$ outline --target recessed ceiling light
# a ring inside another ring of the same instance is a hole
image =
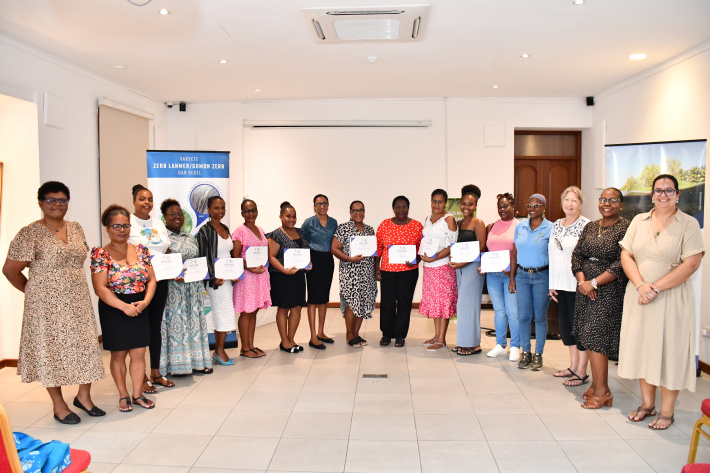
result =
[[[223,59],[218,62],[221,64],[226,64],[227,62],[227,60],[225,59]]]
[[[112,65],[113,68],[118,69],[124,69],[127,67],[124,65],[119,64],[116,64]]]
[[[635,53],[628,56],[628,59],[633,60],[642,60],[647,58],[646,54],[644,53]]]
[[[498,85],[493,85],[492,88],[497,89],[498,87]]]
[[[160,10],[159,9],[158,13],[165,16],[166,14],[167,16],[170,12],[166,9],[164,8]]]
[[[530,56],[529,54],[525,53],[524,52],[521,56],[521,58],[529,58]]]
[[[254,92],[260,92],[260,89],[256,88],[258,89],[254,89]]]
[[[585,3],[585,0],[574,0],[572,3],[575,5],[581,5]]]

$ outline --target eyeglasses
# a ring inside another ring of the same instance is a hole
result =
[[[166,216],[173,217],[183,216],[183,213],[181,212],[173,212],[171,213],[167,213]]]
[[[329,206],[329,202],[321,202],[319,203],[315,203],[314,205],[318,207],[322,207]]]
[[[534,209],[536,210],[545,206],[542,204],[526,204],[526,207],[529,209]]]
[[[351,209],[350,212],[353,213],[364,213],[365,211],[365,209],[363,208],[358,208],[354,209]]]
[[[62,205],[67,205],[69,201],[69,199],[65,198],[56,198],[50,197],[43,200],[48,204],[53,205],[57,204]]]
[[[252,209],[250,209],[242,210],[242,213],[247,214],[254,214],[258,213],[258,209],[256,208]]]
[[[112,224],[114,225],[109,225],[109,227],[116,231],[123,230],[130,230],[131,226],[130,224]]]
[[[445,203],[445,201],[439,200],[431,200],[432,205],[433,204],[438,204],[436,205],[443,204]]]
[[[620,202],[620,199],[618,198],[599,198],[598,200],[600,204],[606,204],[607,202],[613,204]]]
[[[676,189],[670,188],[665,189],[655,188],[657,189],[653,189],[653,194],[656,196],[660,196],[660,195],[665,193],[665,195],[669,197],[673,197],[678,192]]]

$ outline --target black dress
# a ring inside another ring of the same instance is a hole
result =
[[[273,307],[274,306],[287,309],[306,306],[306,291],[305,270],[300,270],[296,273],[292,275],[285,274],[273,267],[273,265],[269,265],[270,286],[271,284],[270,294]],[[309,248],[305,233],[299,228],[295,228],[300,238],[293,240],[281,230],[280,227],[265,236],[279,244],[279,249],[275,257],[283,266],[284,262],[284,248],[298,248],[305,249]]]
[[[621,247],[619,243],[623,238],[630,224],[628,220],[622,218],[606,229],[600,227],[600,220],[587,224],[584,228],[572,256],[572,271],[575,275],[582,270],[586,280],[590,281],[607,271],[616,276],[615,280],[598,287],[596,300],[592,301],[588,296],[583,295],[577,290],[575,303],[573,335],[576,336],[578,348],[604,354],[615,360],[618,356],[624,294],[628,280],[620,263]]]

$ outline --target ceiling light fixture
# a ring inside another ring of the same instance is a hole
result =
[[[585,0],[574,0],[572,3],[575,5],[581,5],[585,3]]]
[[[223,59],[218,62],[221,64],[226,64],[227,62],[227,60],[225,59]]]
[[[647,58],[646,54],[644,53],[635,53],[628,56],[628,59],[633,60],[642,60]]]
[[[260,92],[260,89],[256,88],[258,89],[254,89],[254,92]]]
[[[118,69],[124,69],[127,67],[124,65],[119,64],[116,64],[112,65],[113,68]]]
[[[492,88],[497,89],[498,87],[498,85],[493,85]]]
[[[159,14],[164,16],[169,14],[170,12],[166,9],[164,8],[158,11]]]
[[[530,56],[529,54],[525,53],[524,52],[521,56],[521,58],[529,58]]]

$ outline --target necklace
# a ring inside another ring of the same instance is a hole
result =
[[[656,216],[657,221],[659,222],[663,230],[664,229],[668,226],[668,225],[674,218],[677,211],[677,209],[670,215],[671,216],[664,221],[659,218],[661,217]],[[660,236],[660,231],[656,231],[655,236],[656,237]],[[655,212],[654,210],[654,214],[655,216]]]
[[[127,257],[127,250],[126,252],[122,252],[114,247],[112,243],[110,243],[109,246],[121,256],[119,259],[120,260],[126,259],[127,262],[127,260],[126,255]]]
[[[621,217],[618,217],[612,224],[606,227],[602,227],[601,223],[601,219],[599,222],[599,228],[597,237],[599,238],[610,229],[613,225],[619,221]],[[604,230],[601,229],[604,228]]]
[[[59,233],[62,228],[64,227],[65,223],[66,222],[62,222],[62,225],[57,229],[53,227],[47,222],[45,218],[43,218],[43,221],[48,228],[55,231],[55,233]]]

